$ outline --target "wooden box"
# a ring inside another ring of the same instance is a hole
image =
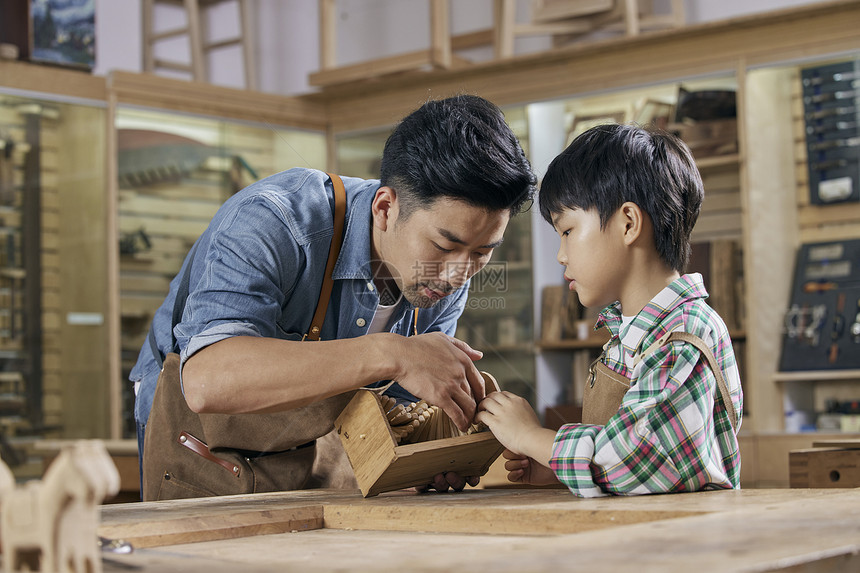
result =
[[[398,445],[376,393],[368,390],[359,390],[335,422],[335,426],[353,469],[362,494],[366,497],[389,491],[430,484],[434,476],[442,472],[455,472],[463,476],[483,476],[504,448],[489,431],[449,438],[402,445]]]
[[[860,487],[860,442],[856,445],[847,447],[824,447],[820,446],[806,449],[792,450],[789,455],[790,487],[795,488],[853,488]]]

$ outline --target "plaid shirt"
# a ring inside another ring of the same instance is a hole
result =
[[[631,379],[631,387],[623,399],[620,410],[604,426],[572,424],[562,426],[556,436],[550,465],[560,480],[577,496],[585,497],[695,491],[704,489],[739,488],[740,458],[736,435],[731,426],[726,408],[720,400],[715,376],[692,344],[674,341],[656,350],[634,366],[634,356],[646,349],[665,333],[675,330],[691,333],[703,339],[713,352],[726,380],[737,415],[737,428],[741,424],[742,396],[738,369],[725,323],[704,301],[707,296],[700,274],[686,274],[664,289],[621,331],[621,310],[618,302],[606,307],[599,316],[595,329],[606,326],[612,337],[605,347],[604,363],[616,372]]]

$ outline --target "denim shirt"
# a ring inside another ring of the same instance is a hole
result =
[[[222,205],[171,283],[167,297],[154,316],[152,325],[156,343],[162,355],[178,351],[182,366],[188,358],[209,345],[232,336],[256,336],[298,341],[307,331],[317,305],[333,232],[333,187],[326,173],[297,167],[260,180],[234,195]],[[344,177],[347,205],[343,245],[333,271],[334,284],[321,335],[322,340],[354,338],[366,334],[380,300],[371,274],[371,204],[380,181]],[[144,343],[129,379],[140,384],[135,405],[135,421],[145,426],[151,408],[160,369],[148,342]],[[467,299],[468,283],[430,308],[419,311],[417,332],[442,331],[452,336]],[[176,347],[172,347],[170,327],[177,290],[189,264],[191,265],[188,295],[180,321],[174,328]],[[411,333],[414,309],[402,296],[389,331],[406,336]]]

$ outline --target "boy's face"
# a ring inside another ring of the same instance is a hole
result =
[[[569,281],[569,289],[576,292],[583,306],[601,308],[618,300],[625,270],[622,242],[614,231],[613,220],[617,215],[610,219],[605,229],[601,229],[600,218],[596,210],[566,209],[553,218],[553,225],[560,238],[560,245],[556,260],[565,267],[564,277]]]
[[[427,208],[417,209],[404,221],[400,216],[395,192],[390,198],[380,197],[381,188],[375,199],[373,212],[374,220],[373,244],[376,263],[374,273],[378,280],[392,281],[412,305],[421,308],[431,307],[463,285],[489,262],[494,248],[501,244],[510,215],[509,210],[489,211],[454,199],[440,198]]]

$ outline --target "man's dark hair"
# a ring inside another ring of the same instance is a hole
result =
[[[539,199],[540,212],[544,219],[552,224],[552,217],[567,209],[597,210],[603,229],[613,214],[626,202],[633,202],[645,212],[653,221],[656,249],[659,255],[671,268],[683,273],[690,255],[690,236],[699,214],[704,196],[702,180],[689,148],[677,137],[667,132],[629,125],[608,124],[595,127],[578,136],[549,166],[541,184]]]
[[[526,201],[532,199],[535,191],[536,178],[516,137],[508,126],[500,109],[489,101],[473,95],[459,95],[445,99],[429,101],[403,119],[387,139],[381,162],[381,184],[395,189],[401,202],[400,215],[406,219],[417,209],[430,207],[440,197],[454,198],[488,210],[510,210],[512,215],[517,213]]]

